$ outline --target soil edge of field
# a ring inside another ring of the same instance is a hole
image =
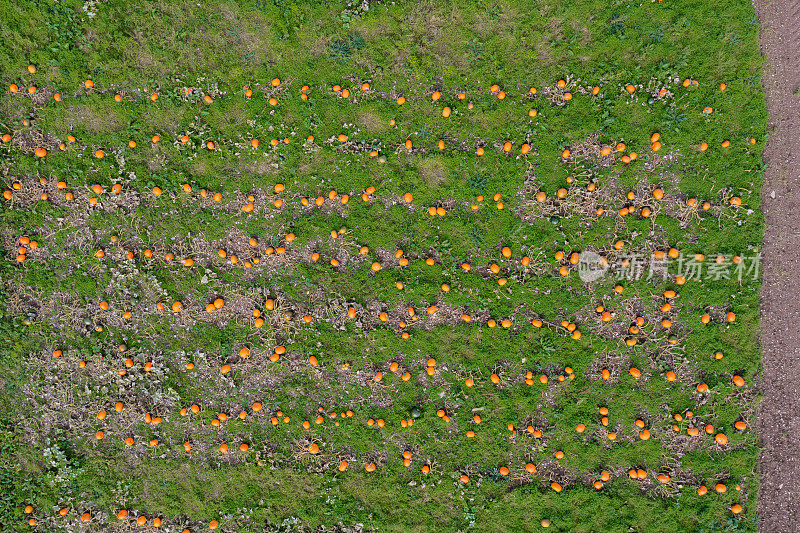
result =
[[[759,459],[758,530],[766,532],[800,531],[800,440],[796,437],[800,429],[800,305],[800,217],[796,216],[800,198],[800,0],[755,0],[754,4],[760,24],[759,41],[765,61],[762,78],[769,116],[768,130],[769,137],[764,154],[766,166],[762,196],[762,207],[766,222],[763,250],[763,281],[761,289],[761,343],[763,350],[761,385],[763,399],[758,409],[757,431],[762,448]]]

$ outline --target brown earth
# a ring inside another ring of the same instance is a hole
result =
[[[762,79],[765,90],[769,115],[769,137],[764,155],[767,165],[762,195],[762,205],[767,225],[763,249],[763,283],[761,293],[761,342],[764,350],[762,384],[763,400],[759,408],[757,431],[763,448],[759,462],[760,484],[758,499],[759,530],[766,532],[800,531],[800,439],[796,438],[800,430],[800,301],[800,218],[796,215],[800,200],[800,48],[800,0],[754,0],[761,27],[760,34],[761,49],[766,61]]]

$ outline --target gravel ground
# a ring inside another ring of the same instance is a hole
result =
[[[758,502],[759,530],[767,532],[800,531],[800,441],[795,436],[800,430],[800,330],[800,284],[800,218],[796,214],[800,199],[800,0],[755,0],[755,6],[761,24],[760,39],[762,52],[766,60],[762,81],[766,90],[770,137],[765,150],[767,166],[762,198],[767,225],[763,251],[763,282],[761,296],[761,342],[764,350],[762,383],[763,399],[759,409],[757,429],[763,447],[759,463],[760,483]]]

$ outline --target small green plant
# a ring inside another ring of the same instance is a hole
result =
[[[489,177],[485,174],[476,172],[471,174],[470,175],[467,182],[467,187],[475,191],[484,192],[487,185]]]
[[[356,32],[352,32],[343,38],[337,38],[332,41],[329,47],[329,54],[332,59],[338,61],[348,61],[354,53],[364,47],[364,40],[360,33]]]
[[[617,11],[611,14],[606,31],[609,35],[613,35],[621,37],[624,36],[626,28],[625,23],[625,16],[620,15]]]
[[[471,240],[475,247],[480,247],[483,243],[484,236],[484,232],[482,228],[476,225],[471,228],[469,235]]]
[[[665,122],[668,128],[673,130],[677,132],[680,131],[683,124],[687,119],[686,115],[675,108],[672,107],[667,109],[665,117]]]
[[[466,45],[466,49],[471,53],[476,60],[481,60],[485,52],[485,47],[483,42],[476,38],[474,38]]]

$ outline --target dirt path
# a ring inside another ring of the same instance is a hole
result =
[[[761,293],[761,340],[764,351],[763,362],[763,401],[760,406],[757,428],[763,448],[760,459],[759,520],[759,530],[766,532],[800,531],[800,374],[800,220],[797,209],[800,205],[800,83],[800,0],[756,0],[755,4],[761,26],[760,37],[761,47],[766,63],[762,79],[766,91],[770,137],[764,154],[767,165],[762,198],[767,225],[763,253],[763,283]]]

